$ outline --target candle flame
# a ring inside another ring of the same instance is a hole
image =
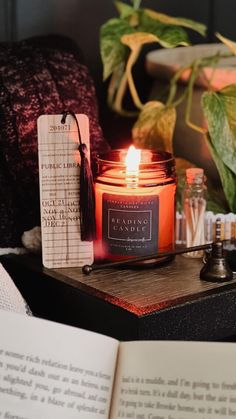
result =
[[[139,169],[139,165],[141,160],[141,150],[136,149],[133,145],[131,145],[128,150],[125,160],[126,167],[126,171],[130,173],[138,173]]]

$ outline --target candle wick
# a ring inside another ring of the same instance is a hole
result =
[[[131,146],[128,151],[126,157],[125,161],[126,165],[126,181],[127,187],[131,187],[133,188],[138,186],[139,176],[139,167],[141,159],[141,150],[135,149],[135,147]]]

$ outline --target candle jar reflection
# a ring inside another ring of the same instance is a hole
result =
[[[95,184],[96,224],[95,261],[103,260],[114,261],[170,251],[174,249],[175,205],[176,178],[175,167],[175,161],[172,155],[166,152],[157,152],[146,150],[141,150],[141,160],[137,170],[130,170],[125,163],[127,150],[114,150],[97,158],[97,174]],[[160,263],[160,259],[156,260]]]

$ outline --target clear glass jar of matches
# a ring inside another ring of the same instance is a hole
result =
[[[185,184],[183,188],[182,194],[183,216],[183,237],[187,248],[188,247],[197,246],[202,245],[206,243],[205,236],[205,222],[204,220],[206,208],[206,192],[205,177],[204,172],[202,168],[190,168],[186,170],[186,175]],[[203,256],[203,251],[201,250],[187,253],[183,256],[190,257],[199,258]]]
[[[95,184],[96,226],[95,261],[116,261],[143,256],[154,255],[159,253],[172,251],[174,247],[175,233],[175,202],[176,182],[175,159],[170,153],[147,150],[137,150],[132,146],[128,149],[112,150],[108,154],[97,157],[97,173]],[[167,262],[170,258],[154,259],[137,264],[142,265]]]

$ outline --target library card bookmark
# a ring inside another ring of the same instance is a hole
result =
[[[62,115],[41,115],[38,119],[38,145],[39,167],[40,201],[42,238],[42,253],[43,265],[48,268],[77,267],[93,263],[93,241],[81,241],[80,222],[80,210],[79,206],[80,196],[80,154],[78,150],[78,132],[75,119],[70,115],[67,116],[66,123],[62,125]],[[83,114],[77,114],[76,116],[84,142],[89,150],[89,121],[87,116]]]

